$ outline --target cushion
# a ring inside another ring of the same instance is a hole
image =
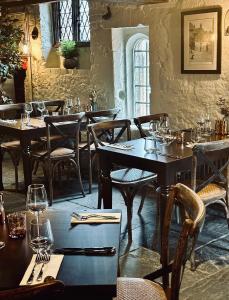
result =
[[[226,190],[222,187],[221,186],[214,183],[210,183],[197,193],[199,195],[203,202],[207,202],[211,201],[215,199],[225,198],[226,194]]]
[[[1,147],[7,149],[14,149],[16,150],[20,148],[21,146],[20,147],[20,142],[19,140],[15,140],[13,141],[5,142],[1,144]],[[31,145],[34,146],[32,145],[36,145],[40,142],[36,141],[31,141]]]
[[[66,156],[74,155],[74,150],[66,148],[60,147],[62,148],[58,148],[51,152],[51,153],[50,157],[53,158],[58,158]],[[40,157],[42,158],[47,152],[47,150],[43,150],[41,151],[34,152],[33,151],[32,156],[36,157]]]
[[[154,282],[147,280],[139,278],[127,278],[121,277],[117,279],[117,296],[116,300],[158,300],[167,299],[166,295],[162,287],[158,284]]]
[[[135,183],[137,181],[149,181],[155,179],[156,179],[156,174],[151,172],[145,171],[139,169],[133,168],[129,168],[131,169],[124,169],[113,171],[111,173],[111,178],[113,181],[120,182],[127,182],[131,183],[131,182]]]

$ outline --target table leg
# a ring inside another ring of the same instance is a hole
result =
[[[104,209],[111,209],[112,207],[112,185],[111,181],[110,174],[112,167],[110,161],[100,154],[99,157],[100,162],[101,178],[100,180],[101,184],[101,194],[102,196]]]
[[[24,186],[26,192],[28,186],[29,185],[32,183],[32,170],[30,158],[30,140],[24,139],[25,138],[21,139],[22,157],[23,163],[24,181]]]
[[[4,190],[3,182],[2,173],[2,169],[3,155],[2,149],[0,147],[0,190]]]

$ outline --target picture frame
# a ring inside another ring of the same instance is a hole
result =
[[[181,73],[204,74],[221,74],[221,33],[222,11],[222,7],[215,7],[213,8],[208,8],[181,12]]]

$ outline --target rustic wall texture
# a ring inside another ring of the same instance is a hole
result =
[[[220,117],[219,110],[215,103],[221,95],[229,99],[229,37],[224,35],[222,27],[222,74],[181,74],[181,52],[180,48],[181,30],[181,10],[196,9],[218,5],[222,7],[222,26],[223,28],[225,14],[229,8],[229,0],[171,0],[166,4],[158,4],[142,6],[129,5],[125,6],[116,4],[110,5],[112,16],[109,20],[105,20],[101,17],[106,11],[107,6],[92,2],[91,7],[91,46],[90,69],[82,69],[70,71],[58,68],[47,68],[48,64],[42,53],[36,50],[39,42],[32,46],[32,75],[33,97],[37,99],[65,99],[69,97],[80,97],[83,103],[88,101],[88,94],[91,88],[95,87],[99,93],[99,107],[112,107],[119,101],[117,93],[114,98],[114,74],[112,40],[112,28],[133,27],[141,24],[149,27],[150,55],[150,77],[152,92],[151,97],[151,111],[156,113],[164,111],[169,113],[173,125],[180,128],[192,126],[201,112],[209,108],[213,119]],[[42,46],[45,50],[47,58],[47,47]]]

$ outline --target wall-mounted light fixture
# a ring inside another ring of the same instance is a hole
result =
[[[228,9],[225,15],[224,22],[224,34],[225,36],[229,36],[229,11]]]

